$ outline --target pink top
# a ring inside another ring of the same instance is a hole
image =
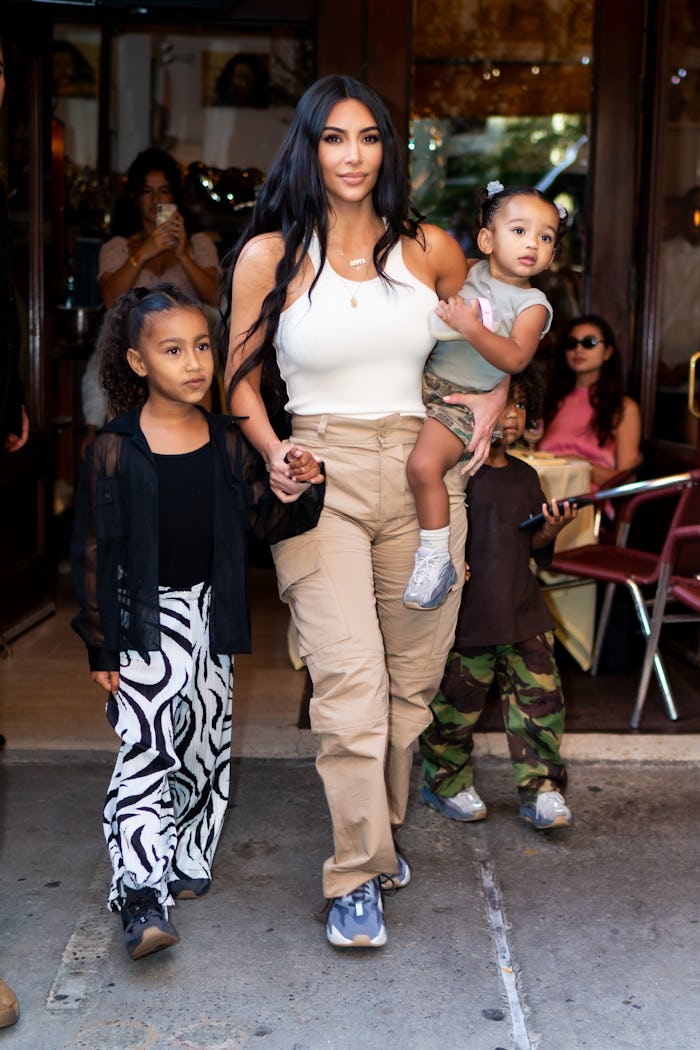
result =
[[[616,447],[614,435],[601,447],[592,426],[593,410],[590,401],[588,388],[574,388],[563,400],[556,414],[547,426],[545,433],[537,448],[561,456],[572,455],[583,457],[593,464],[615,470]]]

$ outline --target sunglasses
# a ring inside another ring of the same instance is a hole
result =
[[[585,335],[582,339],[577,339],[572,336],[567,337],[563,343],[564,350],[575,350],[579,344],[585,349],[591,349],[603,342],[600,338],[589,335]]]

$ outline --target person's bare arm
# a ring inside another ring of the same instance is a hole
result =
[[[608,480],[618,472],[638,467],[642,461],[641,446],[641,416],[638,404],[632,398],[624,396],[622,414],[615,433],[615,468],[609,468],[592,465],[591,480],[596,486],[603,487]]]
[[[249,337],[248,332],[258,317],[265,297],[274,285],[276,268],[282,249],[281,238],[275,235],[263,235],[250,241],[239,257],[233,275],[231,291],[231,323],[228,353],[224,380],[227,391],[234,373],[258,348],[262,339],[262,333],[258,331]],[[298,498],[303,488],[294,478],[285,456],[297,448],[288,441],[281,441],[271,425],[261,394],[261,367],[256,367],[238,381],[230,396],[229,407],[232,414],[242,418],[240,425],[244,434],[265,460],[270,474],[270,486],[281,501],[289,502]],[[313,481],[322,481],[322,476],[317,474]]]
[[[468,303],[459,296],[452,296],[446,301],[441,301],[436,309],[438,316],[458,332],[490,363],[502,371],[514,374],[524,369],[532,359],[539,345],[547,316],[544,305],[534,304],[521,312],[514,321],[510,334],[506,336],[494,333],[480,321],[477,303]]]
[[[29,420],[25,405],[21,406],[21,430],[20,435],[8,433],[5,438],[5,450],[11,453],[18,451],[26,444],[29,434]]]
[[[458,292],[465,282],[468,270],[467,262],[457,241],[448,233],[439,227],[429,224],[421,226],[425,239],[425,258],[431,282],[439,298],[446,299]]]

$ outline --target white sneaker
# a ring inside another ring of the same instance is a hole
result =
[[[413,572],[403,596],[403,603],[407,608],[426,610],[434,609],[443,604],[451,588],[456,583],[457,575],[448,551],[419,547],[416,553]]]
[[[487,815],[487,807],[473,787],[466,789],[451,797],[441,796],[430,790],[426,784],[422,789],[423,800],[432,808],[453,820],[464,822],[471,822],[485,819]]]
[[[538,829],[545,829],[572,826],[573,818],[570,810],[567,806],[563,797],[558,791],[546,791],[537,795],[534,801],[521,805],[519,813],[523,820],[531,824]]]

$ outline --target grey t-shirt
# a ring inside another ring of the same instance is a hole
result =
[[[464,300],[478,297],[487,298],[494,304],[497,320],[494,331],[501,336],[509,335],[516,317],[525,309],[533,305],[543,305],[548,313],[540,338],[548,332],[552,321],[553,313],[550,303],[540,289],[516,287],[493,278],[488,271],[488,263],[483,260],[473,265],[459,294]],[[456,338],[438,342],[431,353],[427,366],[433,373],[469,391],[479,392],[493,389],[506,373],[486,361],[473,346],[455,333]]]

